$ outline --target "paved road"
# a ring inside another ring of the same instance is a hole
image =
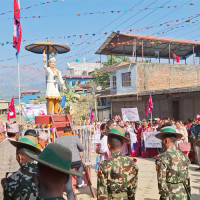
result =
[[[155,160],[153,159],[146,159],[138,158],[137,164],[139,168],[139,178],[138,187],[136,195],[136,200],[158,200],[159,198],[157,186],[157,179],[156,175],[155,164],[154,165]],[[192,200],[199,200],[200,198],[200,171],[195,171],[196,166],[191,164],[190,169],[191,182],[192,190]],[[78,200],[86,200],[93,199],[95,198],[91,198],[89,187],[88,187],[77,190],[77,194]],[[95,192],[97,187],[96,186],[97,183],[96,178],[96,174],[93,168],[92,170],[92,182],[95,190]]]

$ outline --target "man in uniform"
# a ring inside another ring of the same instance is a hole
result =
[[[34,200],[38,197],[38,192],[35,181],[35,177],[37,173],[37,166],[34,162],[34,160],[27,155],[27,152],[31,152],[34,154],[38,154],[41,152],[40,151],[35,143],[35,138],[32,136],[26,136],[17,141],[10,141],[11,144],[17,148],[16,155],[18,161],[20,165],[20,169],[7,178],[2,179],[2,183],[4,190],[4,200]]]
[[[38,170],[37,179],[38,185],[39,195],[38,199],[43,200],[64,200],[63,196],[63,192],[66,184],[69,179],[69,175],[80,176],[81,176],[81,174],[71,169],[72,153],[70,150],[62,145],[56,143],[52,143],[48,145],[44,149],[39,156],[37,156],[32,153],[28,153],[29,156],[35,160],[38,161]]]
[[[182,134],[176,132],[176,131],[173,127],[169,126],[170,127],[165,127],[161,129],[161,132],[156,135],[157,138],[162,140],[162,145],[164,152],[157,157],[156,162],[156,166],[158,183],[158,187],[160,196],[160,200],[185,200],[190,199],[189,175],[189,166],[190,162],[187,156],[186,156],[180,151],[175,149],[175,142],[177,138],[182,138]]]
[[[111,157],[108,159],[102,162],[99,168],[98,178],[97,183],[97,200],[109,200],[113,199],[126,200],[134,200],[137,186],[138,178],[138,168],[135,163],[134,158],[126,156],[121,152],[121,148],[124,142],[128,142],[128,140],[125,136],[125,130],[120,127],[116,127],[109,130],[108,136],[108,147],[111,152]]]

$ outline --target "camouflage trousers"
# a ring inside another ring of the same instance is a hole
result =
[[[184,187],[183,183],[174,184],[170,184],[169,182],[168,187],[170,194],[166,195],[167,194],[161,194],[160,200],[188,200],[186,191]]]

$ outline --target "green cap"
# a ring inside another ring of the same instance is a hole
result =
[[[124,142],[128,143],[129,141],[129,139],[125,137],[125,129],[120,127],[121,126],[116,126],[118,127],[111,128],[109,132],[109,136],[111,134],[120,136],[123,140]]]
[[[71,174],[77,176],[81,176],[81,174],[76,171],[71,169],[72,154],[71,150],[64,146],[56,143],[50,143],[50,144],[46,146],[44,150],[41,152],[39,156],[36,155],[29,152],[28,151],[27,155],[35,160],[39,163],[44,165],[57,171],[59,171],[66,174]]]
[[[176,132],[176,129],[171,126],[165,126],[167,127],[163,127],[160,131],[160,133],[156,134],[155,137],[159,139],[162,139],[163,136],[168,134],[169,136],[169,133],[171,137],[173,135],[177,138],[181,138],[184,136],[181,134]]]

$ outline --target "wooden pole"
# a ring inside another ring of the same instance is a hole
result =
[[[143,64],[144,54],[143,43],[143,39],[142,41],[142,62]]]
[[[170,46],[170,42],[169,44],[169,64],[171,64],[171,53]]]
[[[195,64],[195,53],[194,44],[193,47],[193,64]]]

